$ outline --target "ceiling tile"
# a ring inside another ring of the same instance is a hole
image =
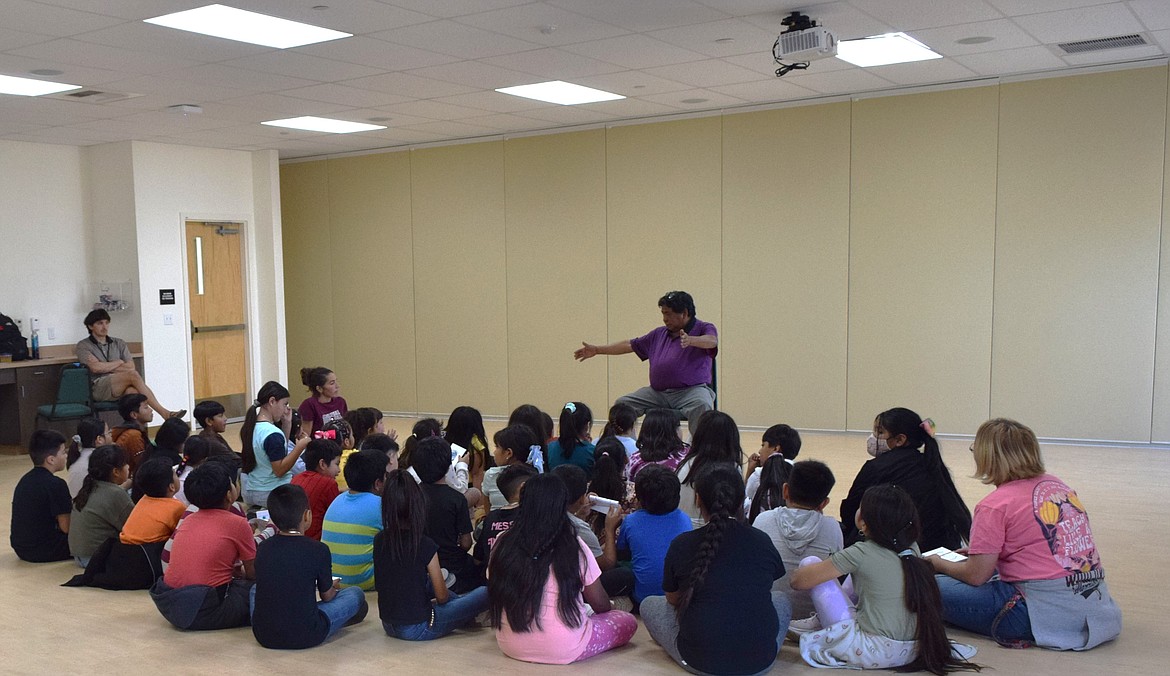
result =
[[[132,133],[139,137],[146,136],[169,135],[183,132],[234,126],[233,122],[208,118],[197,115],[184,116],[176,113],[153,111],[148,111],[111,119],[88,121],[73,125],[72,127],[111,132]]]
[[[557,79],[564,80],[614,72],[622,70],[621,66],[554,48],[547,48],[490,58],[484,62],[502,67],[535,75],[545,79]]]
[[[397,28],[434,20],[434,14],[426,14],[394,5],[402,3],[385,3],[374,0],[346,0],[342,2],[290,2],[286,0],[248,0],[240,5],[244,9],[282,18],[355,34],[361,34]],[[318,11],[312,7],[327,7]]]
[[[591,0],[585,3],[578,0],[548,0],[550,4],[611,24],[621,26],[636,32],[643,32],[676,26],[717,20],[727,18],[727,14],[712,7],[688,0],[639,0],[633,3],[626,0]]]
[[[1011,49],[1037,45],[1037,41],[1014,22],[1006,19],[1000,20],[962,24],[940,28],[915,30],[910,32],[912,36],[944,56]],[[970,37],[992,37],[991,41],[978,44],[961,44],[956,41]]]
[[[453,17],[460,16],[526,4],[529,0],[477,0],[473,4],[465,0],[385,0],[395,5],[437,17]]]
[[[28,57],[7,53],[0,55],[0,73],[19,75],[38,69],[53,69],[62,71],[63,75],[55,75],[50,77],[40,76],[34,76],[54,81],[92,87],[105,84],[123,78],[124,74],[114,70],[104,69],[77,65],[49,59]]]
[[[899,85],[911,85],[952,82],[975,77],[974,72],[951,59],[946,58],[867,68],[869,72]]]
[[[383,72],[376,68],[345,62],[321,58],[297,52],[281,51],[245,57],[224,62],[219,65],[294,77],[305,78],[322,82],[345,80],[378,74]]]
[[[404,28],[374,33],[369,37],[459,57],[465,59],[477,59],[539,48],[543,45],[502,35],[449,20],[441,20]]]
[[[443,120],[404,127],[402,129],[436,134],[453,138],[470,138],[499,135],[499,130],[487,127],[479,126],[460,121]]]
[[[541,126],[536,119],[510,114],[497,114],[493,115],[467,118],[461,121],[471,125],[494,129],[500,131],[522,131]]]
[[[1111,0],[986,0],[993,6],[1009,17],[1083,7],[1102,4]]]
[[[644,97],[640,100],[687,110],[712,110],[724,107],[745,105],[745,101],[736,97],[707,89],[693,89],[665,94],[653,95]]]
[[[180,58],[167,54],[141,52],[105,45],[83,42],[72,39],[60,39],[9,51],[10,53],[38,59],[51,59],[56,61],[85,66],[136,73],[147,74],[198,66],[201,62]]]
[[[726,19],[724,20],[684,26],[651,32],[650,36],[677,46],[713,57],[722,57],[754,53],[771,54],[772,46],[777,37],[777,33],[740,19]]]
[[[822,5],[836,2],[836,0],[697,0],[699,3],[716,8],[728,14],[735,16],[743,16],[771,11],[782,16],[792,11],[798,10],[808,13]]]
[[[209,63],[272,51],[271,48],[230,40],[215,38],[141,22],[129,22],[109,28],[84,33],[74,38],[84,42],[120,47],[134,45],[135,50],[169,55],[180,58]]]
[[[0,109],[0,118],[6,121],[12,120],[37,124],[45,126],[62,126],[84,121],[112,118],[134,114],[134,109],[114,108],[109,106],[88,104],[80,101],[71,101],[41,97],[2,97],[8,99]]]
[[[548,46],[555,46],[608,38],[630,33],[630,30],[591,19],[579,13],[553,6],[544,1],[525,5],[476,14],[458,19],[459,23],[464,23],[497,33]],[[546,27],[553,27],[550,32],[541,32]]]
[[[770,53],[728,57],[723,60],[750,70],[762,76],[770,76],[775,77],[775,72],[778,67]],[[799,71],[793,71],[793,74],[800,73],[819,73],[854,68],[853,65],[835,58],[826,58],[812,61],[807,70]]]
[[[813,72],[805,71],[788,75],[785,80],[797,85],[822,94],[835,95],[879,90],[891,87],[890,82],[859,68],[854,67],[849,69],[826,72]]]
[[[1037,46],[1016,49],[957,56],[952,59],[980,75],[994,75],[1042,71],[1065,67],[1065,63],[1045,46]]]
[[[410,99],[405,96],[367,89],[361,89],[339,84],[327,83],[281,91],[287,96],[344,105],[350,107],[376,107],[403,102]]]
[[[355,79],[345,83],[350,86],[396,94],[405,97],[413,99],[426,99],[472,92],[478,88],[418,76],[407,73],[387,73],[387,74]]]
[[[10,139],[29,142],[68,145],[85,146],[124,140],[124,134],[88,129],[81,129],[70,127],[43,127],[5,136]],[[0,133],[4,132],[7,126],[0,122]]]
[[[690,86],[683,83],[651,75],[644,71],[634,70],[628,70],[620,72],[578,79],[575,83],[628,96],[638,96],[678,91],[690,88]]]
[[[524,116],[560,125],[567,126],[602,123],[617,119],[616,115],[593,109],[589,109],[581,106],[567,106],[555,105],[547,108],[537,109],[525,112]]]
[[[710,90],[752,103],[767,103],[815,97],[819,94],[782,79],[775,78],[771,80],[760,80],[744,83],[711,87]]]
[[[834,2],[813,7],[806,13],[821,26],[828,28],[839,39],[854,39],[893,31],[893,27],[845,2]],[[743,17],[744,20],[775,34],[772,39],[786,28],[780,23],[786,12],[769,12]]]
[[[425,78],[449,82],[479,89],[493,89],[531,83],[537,79],[531,74],[519,72],[475,60],[455,63],[412,70],[409,74]]]
[[[1129,5],[1133,12],[1149,31],[1170,29],[1170,3],[1165,0],[1130,0]]]
[[[166,74],[180,80],[213,86],[233,87],[253,91],[277,91],[309,86],[315,84],[314,80],[277,75],[216,64],[206,64],[199,66],[174,71]]]
[[[295,48],[288,51],[373,67],[381,70],[394,71],[436,65],[458,61],[458,57],[438,53],[363,36],[356,36],[351,38]]]
[[[94,0],[36,0],[40,3],[59,7],[98,13],[107,16],[131,20],[140,20],[188,9],[201,3],[190,0],[103,0],[99,3]]]
[[[3,24],[6,29],[17,31],[25,31],[63,37],[110,27],[124,23],[123,19],[98,14],[87,11],[81,11],[24,0],[3,0]]]
[[[269,93],[259,93],[222,100],[226,104],[236,106],[242,106],[269,113],[264,119],[310,115],[327,115],[334,112],[347,109],[351,107],[341,104],[316,101]]]
[[[556,105],[527,98],[514,96],[493,91],[480,91],[433,99],[435,101],[487,111],[502,113],[511,113]]]
[[[618,118],[632,118],[671,114],[680,112],[684,104],[671,105],[659,102],[633,98],[620,100],[601,102],[579,106],[586,109],[591,109]],[[663,94],[658,96],[669,97],[673,94]]]
[[[642,35],[630,35],[563,47],[570,52],[617,64],[632,69],[638,69],[699,60],[703,58],[702,54],[688,50]]]
[[[1149,35],[1168,53],[1170,53],[1170,30],[1163,30],[1159,31],[1154,31]]]
[[[45,34],[11,30],[0,26],[0,51],[4,51],[17,49],[31,45],[53,40],[53,37]]]
[[[867,13],[901,31],[997,19],[1003,16],[996,9],[983,0],[962,0],[946,2],[923,2],[919,0],[866,0],[857,6]]]
[[[1114,3],[1107,5],[1103,5],[1015,17],[1015,22],[1044,44],[1099,38],[1139,32],[1145,29],[1123,3]]]
[[[382,107],[392,115],[398,113],[415,116],[432,120],[452,120],[485,115],[486,111],[429,100],[420,100]]]
[[[748,82],[760,79],[761,73],[718,59],[707,59],[707,60],[648,69],[643,72],[684,83],[693,87],[710,87],[725,84]]]

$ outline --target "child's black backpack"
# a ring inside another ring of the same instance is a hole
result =
[[[20,361],[29,359],[29,352],[26,339],[22,336],[19,328],[11,318],[4,314],[0,313],[0,354],[11,354],[13,361]]]

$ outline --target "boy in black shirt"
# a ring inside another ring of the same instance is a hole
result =
[[[473,550],[473,557],[478,565],[486,565],[489,560],[491,548],[498,536],[508,530],[514,521],[522,487],[529,478],[536,475],[537,471],[532,466],[525,463],[518,463],[505,467],[498,476],[497,486],[502,494],[508,499],[509,503],[488,513],[482,521],[480,535]]]
[[[13,495],[10,534],[10,544],[20,559],[31,562],[47,562],[70,559],[67,534],[69,529],[72,505],[67,482],[53,474],[65,469],[67,456],[66,440],[60,433],[50,430],[35,430],[31,436],[29,450],[34,467],[19,480]]]
[[[255,563],[256,583],[251,592],[252,627],[255,638],[263,647],[278,649],[299,649],[315,647],[337,633],[342,626],[362,621],[369,609],[361,588],[355,587],[340,589],[332,577],[330,551],[327,546],[302,534],[313,521],[307,495],[299,485],[285,484],[270,492],[267,505],[272,522],[279,530],[278,535],[258,545]],[[321,601],[317,603],[316,596],[308,591],[314,588],[319,592]]]
[[[437,544],[440,565],[456,578],[448,587],[457,594],[464,594],[484,585],[483,568],[473,560],[470,554],[472,528],[466,500],[462,494],[446,484],[445,477],[451,463],[451,453],[450,444],[440,437],[431,437],[421,441],[411,455],[412,467],[418,475],[426,506],[427,518],[425,534]]]

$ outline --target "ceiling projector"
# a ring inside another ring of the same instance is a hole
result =
[[[780,67],[776,72],[777,78],[793,70],[806,69],[811,61],[837,55],[837,39],[833,33],[799,12],[793,12],[782,20],[782,25],[787,26],[787,30],[778,36],[773,47],[773,58]]]

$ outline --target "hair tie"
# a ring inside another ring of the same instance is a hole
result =
[[[83,442],[82,441],[79,435],[75,434],[71,438],[73,442],[79,445]]]
[[[609,455],[608,451],[603,451],[601,454],[602,457],[609,457]]]
[[[935,434],[936,426],[934,421],[930,418],[925,418],[920,426],[924,431],[930,438],[934,438]]]
[[[257,408],[259,408],[261,405],[260,401],[257,399],[252,402],[252,407]]]
[[[900,558],[915,557],[916,555],[912,549],[907,548],[899,552],[898,555]]]
[[[576,407],[573,402],[569,402],[565,404],[563,408],[571,413],[576,413]]]
[[[320,430],[314,433],[314,439],[323,439],[336,440],[336,430],[332,429],[327,430]]]

